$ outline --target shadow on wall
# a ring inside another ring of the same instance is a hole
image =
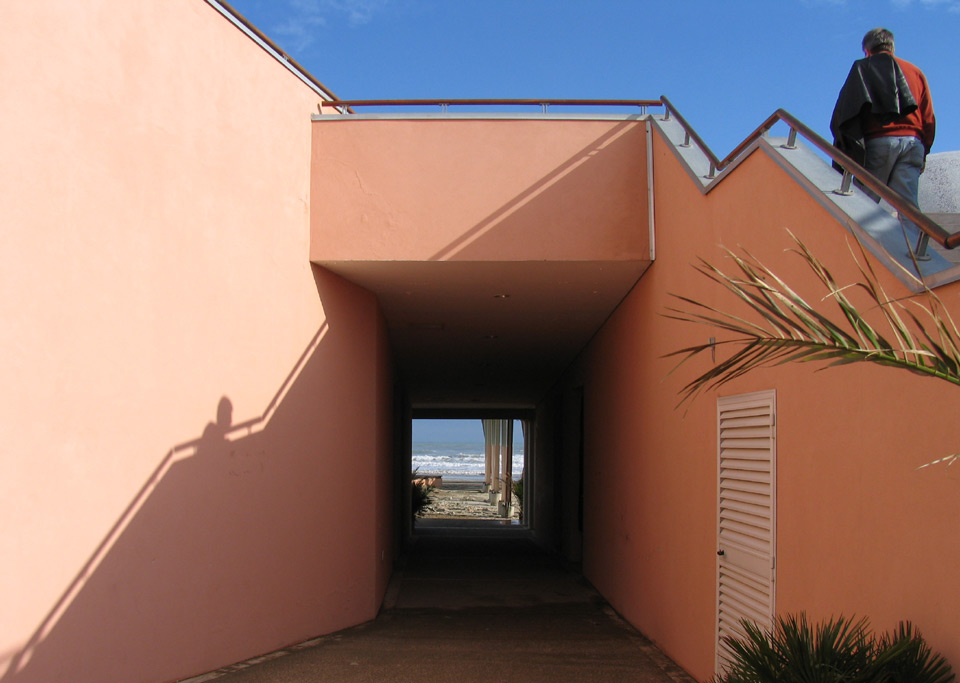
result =
[[[538,260],[554,258],[550,250],[559,249],[562,254],[571,237],[587,232],[617,246],[622,254],[638,259],[647,259],[648,253],[637,248],[637,234],[641,235],[646,250],[647,202],[645,183],[646,175],[646,127],[635,122],[622,122],[585,146],[563,163],[432,256],[431,261],[461,260],[465,261],[502,260],[504,255],[529,246],[532,236],[539,246]],[[463,192],[472,192],[468,186]]]
[[[235,424],[231,400],[224,395],[200,437],[172,448],[29,640],[10,660],[1,682],[169,680],[202,672],[348,624],[373,598],[370,538],[356,529],[363,523],[347,496],[365,483],[348,443],[358,406],[344,387],[350,387],[355,368],[343,361],[357,342],[348,322],[338,329],[339,278],[317,270],[316,279],[327,317],[261,417]]]

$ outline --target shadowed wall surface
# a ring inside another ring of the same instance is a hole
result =
[[[700,192],[658,137],[655,153],[658,258],[555,390],[568,401],[582,384],[585,398],[585,467],[584,572],[615,608],[699,679],[713,674],[717,569],[717,397],[773,388],[777,389],[777,579],[775,597],[778,613],[805,611],[814,619],[855,614],[870,617],[877,630],[891,629],[900,619],[910,619],[949,660],[960,663],[955,616],[960,606],[950,575],[960,558],[953,521],[960,512],[956,488],[960,473],[942,468],[915,468],[957,450],[953,417],[960,406],[960,391],[945,383],[886,368],[855,366],[814,372],[815,365],[791,365],[757,372],[703,395],[686,408],[676,409],[681,386],[710,366],[706,356],[670,375],[676,360],[663,358],[667,352],[707,340],[715,331],[662,318],[673,292],[736,312],[736,303],[691,268],[699,256],[726,268],[720,246],[745,247],[815,302],[823,295],[799,257],[786,251],[792,246],[788,227],[831,267],[841,285],[860,279],[849,250],[855,240],[761,150],[755,152],[707,196]],[[891,274],[880,269],[881,282],[893,298],[909,294]],[[937,290],[955,316],[960,309],[956,284]],[[564,536],[577,536],[568,517]]]
[[[108,681],[167,680],[196,673],[371,618],[376,612],[393,558],[390,441],[392,378],[385,330],[373,296],[308,264],[310,119],[319,97],[203,1],[128,2],[105,0],[93,3],[38,2],[5,4],[1,10],[0,83],[17,98],[0,119],[5,152],[0,163],[0,204],[6,248],[1,269],[0,377],[4,385],[0,426],[7,455],[0,490],[4,560],[0,569],[0,681]]]

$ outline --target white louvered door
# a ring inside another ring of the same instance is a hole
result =
[[[742,635],[740,620],[745,617],[765,629],[772,628],[774,611],[775,559],[775,495],[776,491],[775,446],[776,416],[775,390],[718,398],[718,555],[717,632],[716,670],[721,671],[731,654],[722,641],[725,635]]]

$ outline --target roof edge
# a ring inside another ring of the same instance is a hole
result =
[[[339,99],[331,90],[313,76],[289,55],[228,3],[221,0],[205,0],[206,3],[212,7],[245,34],[265,51],[289,70],[324,99],[335,100]]]
[[[312,114],[312,120],[325,122],[338,121],[362,121],[378,120],[405,121],[428,120],[524,120],[547,121],[632,121],[639,122],[644,121],[652,115],[646,114],[633,114],[543,113],[498,112],[478,113],[431,113],[427,112],[401,113],[389,113],[357,114]]]

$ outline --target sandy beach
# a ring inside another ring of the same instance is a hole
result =
[[[483,491],[483,481],[448,480],[444,478],[440,486],[432,490],[430,503],[418,519],[454,519],[461,518],[475,520],[504,520],[498,513],[498,505],[489,503],[489,495]],[[520,520],[520,515],[514,500],[514,514],[507,519]]]

